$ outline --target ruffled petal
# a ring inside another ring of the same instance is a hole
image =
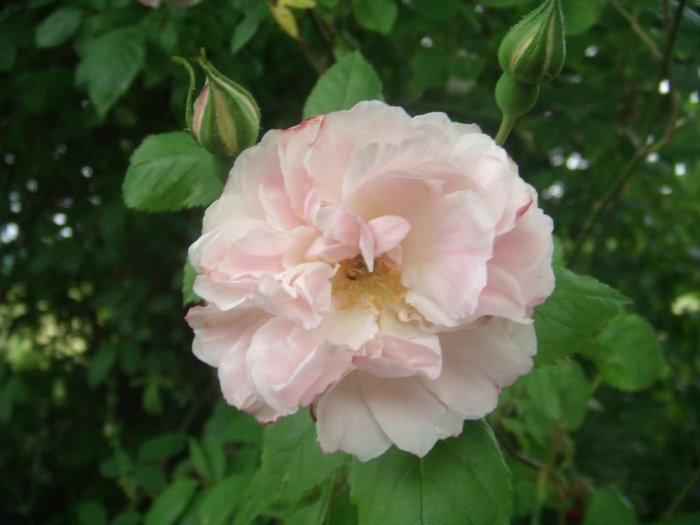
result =
[[[343,182],[346,167],[355,153],[367,145],[374,143],[398,143],[411,135],[411,118],[401,109],[375,101],[359,102],[352,110],[335,112],[325,115],[316,140],[304,161],[314,184],[326,201],[339,204],[343,201]]]
[[[507,318],[517,322],[528,323],[532,322],[526,301],[522,292],[521,285],[516,278],[496,265],[492,260],[488,265],[488,284],[481,294],[478,307],[474,314],[474,318],[485,316],[498,316]]]
[[[218,367],[218,375],[223,395],[228,403],[255,416],[264,423],[278,419],[282,414],[272,408],[259,397],[250,379],[246,364],[246,354],[249,348],[254,334],[270,317],[255,306],[246,306],[239,308],[234,312],[222,312],[212,305],[191,308],[186,319],[195,332],[193,351],[196,356],[209,365]]]
[[[317,420],[317,431],[318,441],[323,451],[327,453],[332,453],[340,450],[354,455],[362,461],[367,461],[379,456],[389,448],[392,442],[378,424],[366,403],[361,392],[357,374],[351,373],[321,396],[315,404],[315,412]]]
[[[520,286],[526,305],[532,307],[544,301],[552,292],[554,288],[554,276],[551,263],[553,250],[552,232],[553,226],[552,220],[537,207],[530,207],[518,220],[514,229],[505,235],[498,238],[494,248],[493,263],[509,273],[516,279]]]
[[[376,339],[367,345],[365,352],[354,357],[353,362],[357,367],[374,376],[388,378],[409,377],[415,375],[420,375],[430,378],[435,378],[439,376],[442,366],[442,361],[440,343],[437,336],[423,331],[414,323],[400,322],[391,311],[385,310],[380,315],[380,325],[381,329]]]
[[[315,328],[320,324],[331,309],[331,278],[335,273],[335,269],[331,266],[322,262],[300,264],[275,277],[264,275],[258,280],[258,286],[253,296],[261,308],[273,315],[301,324],[307,329]]]
[[[246,352],[255,331],[269,319],[269,315],[254,306],[245,306],[233,312],[227,311],[221,311],[212,304],[203,307],[199,306],[191,308],[186,316],[186,320],[194,332],[193,351],[196,357],[211,366],[218,367],[228,352]]]
[[[462,431],[463,417],[450,409],[426,388],[417,378],[383,379],[356,371],[361,393],[374,418],[388,438],[399,448],[422,458],[438,440],[457,435]]]
[[[402,283],[407,289],[406,301],[417,309],[428,321],[447,327],[456,326],[475,311],[478,305],[478,298],[487,281],[487,261],[491,258],[494,235],[494,224],[492,218],[479,199],[469,191],[460,191],[441,198],[432,199],[431,204],[421,211],[421,217],[411,220],[412,230],[403,242]]]
[[[268,404],[281,413],[288,414],[294,413],[301,406],[307,406],[330,385],[343,377],[351,368],[351,353],[349,349],[329,344],[324,339],[321,331],[309,331],[289,321],[278,318],[273,318],[260,328],[254,335],[245,359],[255,388],[261,398]]]
[[[333,344],[346,346],[354,350],[358,350],[366,343],[374,338],[378,331],[377,314],[376,309],[355,306],[336,310],[327,317],[320,329],[325,332],[325,337],[327,341]]]
[[[402,217],[390,215],[378,217],[369,221],[368,225],[373,235],[375,255],[379,256],[397,247],[408,234],[411,228],[410,223]]]

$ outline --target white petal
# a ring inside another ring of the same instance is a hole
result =
[[[510,385],[519,377],[530,371],[533,364],[532,357],[536,351],[536,337],[533,325],[521,324],[504,319],[494,318],[484,323],[475,323],[470,329],[462,331],[443,333],[440,337],[444,352],[451,350],[480,370],[499,387],[504,387]]]
[[[553,243],[551,234],[553,226],[552,220],[543,213],[541,209],[531,206],[516,223],[515,228],[503,236],[499,237],[495,245],[493,263],[511,274],[519,282],[525,303],[530,307],[540,303],[551,294],[554,288],[554,276],[551,263],[553,250]]]
[[[319,444],[324,452],[331,453],[340,450],[354,455],[362,461],[367,461],[380,455],[390,447],[391,441],[381,429],[366,404],[360,390],[357,374],[351,373],[319,398],[316,404],[317,430]]]
[[[218,367],[218,375],[223,395],[228,403],[253,415],[263,422],[273,421],[282,415],[260,399],[250,379],[246,362],[246,356],[254,334],[259,327],[266,322],[269,316],[256,307],[243,306],[234,312],[222,312],[212,305],[190,309],[186,319],[195,332],[193,351],[198,358],[211,365]]]
[[[485,323],[475,323],[467,329],[441,334],[440,339],[442,344],[444,361],[442,375],[433,381],[422,380],[423,384],[445,404],[469,419],[477,419],[483,417],[495,409],[501,388],[510,384],[530,370],[536,343],[532,326],[495,318]]]
[[[530,313],[519,283],[512,275],[499,267],[491,260],[488,265],[488,282],[479,299],[479,305],[473,317],[490,316],[504,317],[514,321],[524,323],[531,323]]]
[[[494,224],[492,218],[479,199],[472,192],[464,190],[431,200],[431,205],[422,210],[420,218],[411,218],[412,229],[402,244],[403,253],[402,268],[402,284],[407,288],[406,301],[415,307],[428,321],[444,326],[456,326],[475,311],[478,304],[478,298],[487,281],[487,261],[491,258],[494,235]]]
[[[247,350],[254,333],[270,316],[255,306],[244,306],[233,311],[221,311],[212,304],[202,307],[194,307],[190,309],[186,317],[187,322],[194,331],[193,353],[200,359],[211,366],[218,367],[227,353]]]
[[[258,287],[253,296],[260,307],[273,315],[302,324],[305,328],[310,329],[317,327],[322,321],[331,308],[331,278],[335,272],[334,267],[322,262],[301,264],[275,277],[264,275],[258,281]]]
[[[289,321],[275,318],[269,321],[256,332],[251,342],[247,356],[247,364],[256,390],[265,402],[282,413],[290,414],[295,412],[298,408],[309,404],[330,385],[344,376],[351,367],[351,350],[326,343],[320,331],[308,331]]]
[[[319,329],[325,332],[325,337],[330,343],[338,345],[344,345],[356,351],[377,334],[378,328],[376,318],[377,314],[375,308],[363,308],[355,306],[352,307],[337,309],[329,315]]]
[[[386,435],[401,449],[421,457],[425,455],[438,440],[457,435],[462,431],[463,417],[450,410],[429,391],[425,388],[417,378],[387,379],[377,378],[357,371],[361,392],[372,414]]]
[[[402,217],[390,215],[378,217],[369,221],[368,225],[372,232],[377,256],[381,255],[399,246],[401,242],[408,234],[411,227],[409,222]]]
[[[380,317],[380,332],[378,337],[368,345],[364,354],[358,355],[353,358],[353,363],[368,373],[378,377],[406,377],[420,374],[431,379],[439,376],[442,366],[440,342],[436,335],[426,333],[415,323],[400,322],[390,310],[383,310]]]

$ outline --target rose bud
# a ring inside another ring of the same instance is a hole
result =
[[[565,45],[563,17],[560,0],[545,0],[539,7],[531,12],[509,31],[501,42],[498,53],[499,62],[503,70],[517,80],[524,83],[533,84],[550,81],[559,74],[564,64],[566,52]]]
[[[496,85],[495,94],[496,101],[498,106],[504,114],[514,118],[517,118],[529,112],[536,102],[539,94],[539,85],[527,84],[517,80],[507,73],[503,73]]]
[[[172,61],[186,68],[190,77],[190,86],[187,99],[186,121],[189,129],[197,142],[213,154],[220,157],[235,157],[243,150],[255,144],[258,136],[260,124],[260,112],[256,101],[247,90],[222,74],[208,61],[203,51],[197,62],[204,71],[206,78],[205,83],[193,106],[191,101],[195,86],[194,72],[188,61],[180,57],[174,57]]]

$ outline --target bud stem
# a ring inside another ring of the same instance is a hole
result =
[[[517,121],[517,117],[513,117],[512,115],[506,115],[504,114],[501,121],[500,127],[495,138],[495,143],[501,146],[505,143],[513,128],[516,121]]]

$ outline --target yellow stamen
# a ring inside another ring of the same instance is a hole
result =
[[[369,271],[360,255],[352,259],[341,262],[338,271],[332,281],[333,295],[339,309],[343,309],[355,306],[367,308],[373,306],[380,312],[384,307],[388,302],[398,305],[404,304],[405,289],[401,283],[399,271],[389,266],[381,259],[376,260],[374,271]]]

